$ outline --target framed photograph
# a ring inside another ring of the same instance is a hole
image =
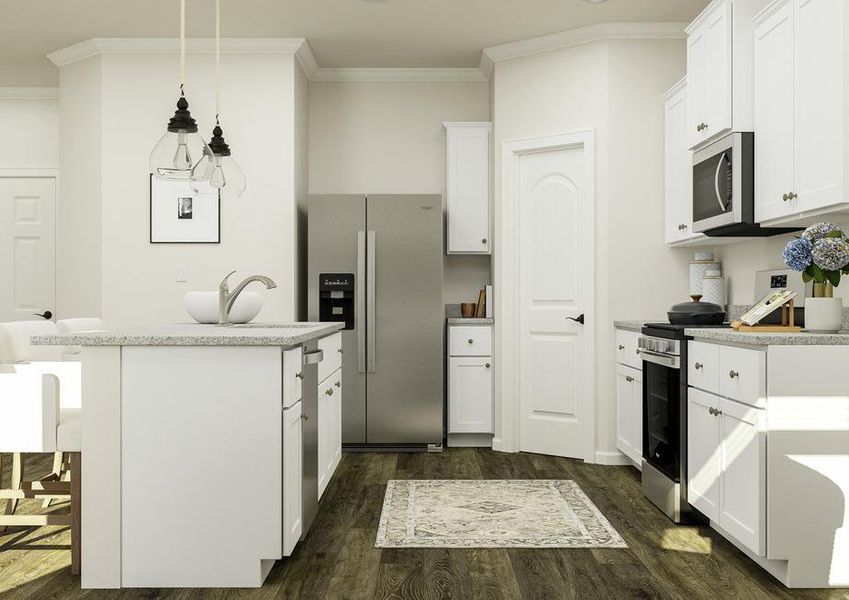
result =
[[[205,182],[196,193],[188,182],[163,181],[150,175],[150,243],[220,243],[220,192]]]

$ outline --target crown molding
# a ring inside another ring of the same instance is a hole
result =
[[[319,68],[308,42],[304,39],[298,48],[295,52],[295,56],[298,60],[308,81],[312,81]]]
[[[84,59],[99,55],[119,54],[130,55],[161,54],[176,54],[179,50],[179,40],[175,38],[94,38],[67,47],[48,54],[47,58],[59,68]],[[224,54],[267,54],[296,55],[302,61],[313,56],[305,39],[301,38],[222,38],[220,51]],[[186,42],[186,52],[192,54],[215,54],[215,38],[188,38]],[[307,52],[302,48],[307,45]]]
[[[51,100],[59,98],[59,87],[0,87],[0,100]]]
[[[488,76],[484,75],[478,68],[340,68],[328,68],[324,67],[316,69],[310,81],[323,82],[483,82],[488,81]]]
[[[673,22],[607,22],[504,44],[484,49],[481,61],[481,70],[490,69],[492,64],[512,59],[593,42],[615,40],[674,39],[685,39],[685,24]]]

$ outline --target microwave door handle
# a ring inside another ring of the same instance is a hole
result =
[[[723,153],[718,162],[715,174],[714,184],[716,197],[719,205],[723,213],[727,211],[727,207],[723,202],[719,187],[719,181],[721,169],[723,164],[727,159],[726,153]]]

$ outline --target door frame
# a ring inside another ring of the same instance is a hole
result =
[[[584,462],[595,462],[595,414],[596,410],[595,369],[595,267],[596,179],[595,130],[590,129],[571,132],[503,141],[501,156],[501,197],[500,210],[496,211],[496,227],[500,237],[495,258],[495,293],[499,314],[495,323],[496,345],[498,350],[496,400],[501,419],[493,441],[493,449],[515,453],[521,449],[521,381],[519,376],[521,327],[521,319],[519,315],[520,289],[515,283],[500,285],[500,282],[516,282],[519,270],[520,204],[517,200],[519,193],[518,167],[521,156],[538,152],[562,149],[583,148],[585,161],[585,195],[588,202],[592,226],[587,234],[588,244],[583,262],[591,263],[581,280],[587,294],[587,304],[582,308],[585,314],[584,337],[584,349],[587,368],[582,370],[579,384],[580,408],[586,429],[582,443]]]

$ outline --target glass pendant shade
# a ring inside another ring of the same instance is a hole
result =
[[[150,172],[158,179],[173,181],[204,181],[209,179],[211,174],[211,166],[203,162],[203,157],[210,153],[209,147],[198,133],[198,128],[188,109],[188,103],[182,95],[177,102],[177,109],[169,122],[165,133],[152,149],[149,159]]]
[[[222,128],[217,123],[213,130],[213,135],[208,146],[208,150],[196,167],[197,171],[209,172],[208,183],[214,188],[223,189],[229,194],[237,196],[242,194],[246,188],[246,178],[244,173],[233,158],[229,147],[224,140]]]

